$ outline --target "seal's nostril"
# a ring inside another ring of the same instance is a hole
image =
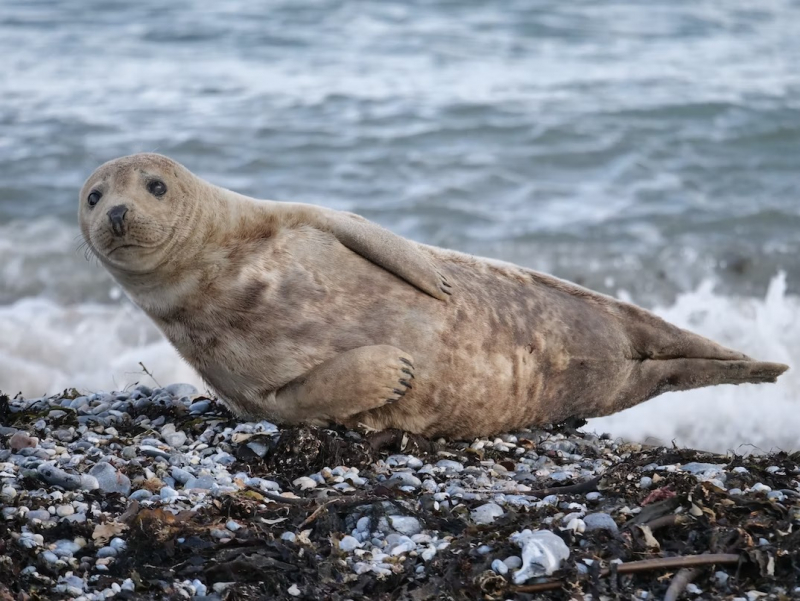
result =
[[[107,214],[111,223],[112,229],[117,236],[120,236],[124,234],[124,219],[128,209],[125,205],[117,205],[108,210]]]

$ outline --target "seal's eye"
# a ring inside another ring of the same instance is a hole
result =
[[[163,181],[157,180],[152,180],[147,184],[147,188],[150,193],[157,197],[163,196],[166,192],[167,188]]]
[[[88,205],[92,206],[96,205],[102,197],[102,193],[96,190],[94,190],[88,195],[87,199]]]

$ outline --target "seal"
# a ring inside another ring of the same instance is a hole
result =
[[[237,415],[289,423],[364,425],[376,429],[397,428],[428,436],[468,437],[487,435],[524,426],[607,415],[630,407],[665,392],[722,384],[773,382],[788,366],[758,361],[667,323],[646,310],[533,270],[412,242],[358,216],[313,205],[256,200],[210,184],[171,159],[157,154],[138,154],[107,162],[90,175],[80,194],[79,223],[88,246],[126,292]]]

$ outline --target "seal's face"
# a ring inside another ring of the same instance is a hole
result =
[[[193,201],[191,186],[192,175],[179,164],[166,157],[154,154],[138,154],[108,162],[100,167],[88,178],[81,191],[79,201],[79,219],[82,233],[90,248],[107,267],[121,271],[141,273],[154,270],[166,260],[176,244],[184,237],[190,227]]]

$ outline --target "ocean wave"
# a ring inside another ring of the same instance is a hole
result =
[[[0,308],[0,390],[11,396],[19,392],[28,397],[38,397],[72,388],[82,391],[120,390],[138,382],[153,385],[181,381],[201,385],[201,379],[182,359],[145,315],[129,303],[116,305],[82,304],[63,306],[42,298],[28,298]]]

